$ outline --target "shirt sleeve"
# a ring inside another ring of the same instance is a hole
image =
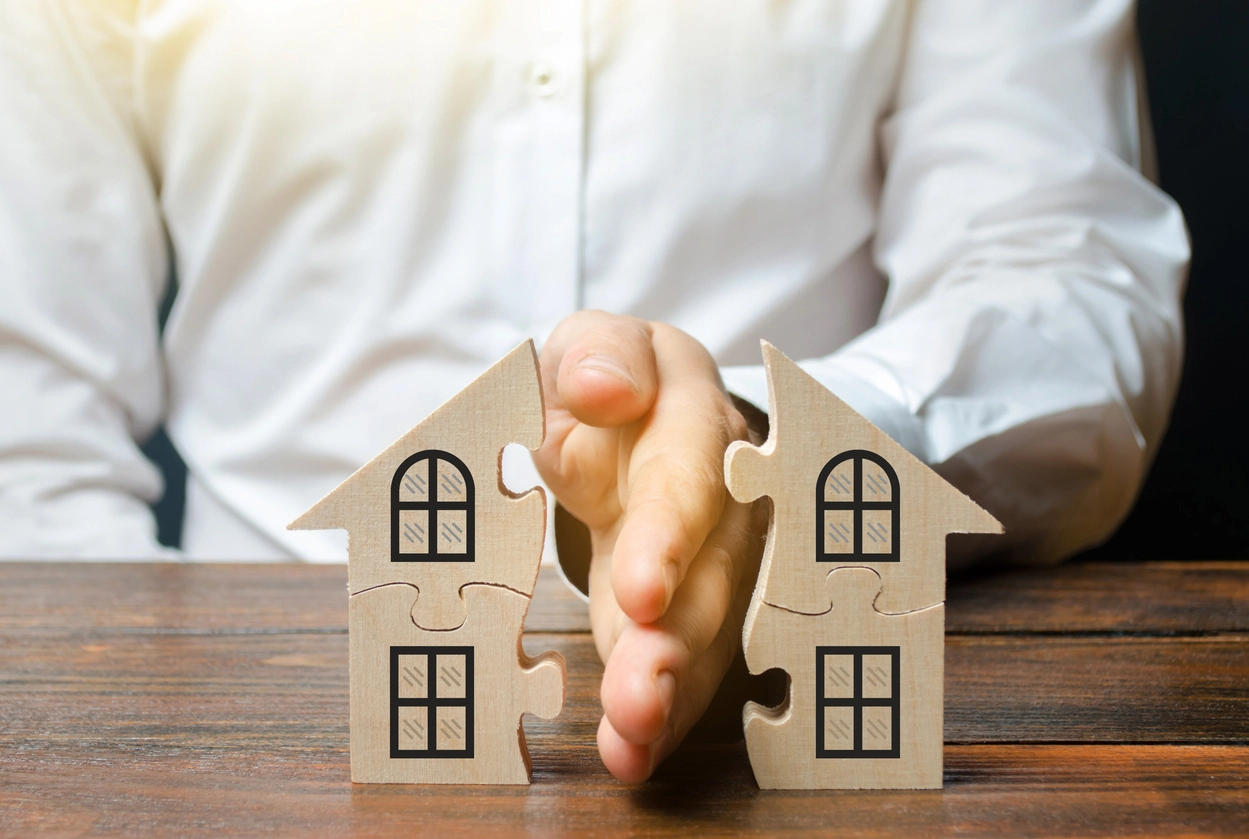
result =
[[[136,129],[130,86],[132,1],[100,0],[85,3],[42,0],[1,0],[0,11],[0,171],[0,406],[0,558],[141,558],[162,556],[147,501],[161,494],[160,473],[142,455],[134,441],[149,434],[161,418],[164,398],[156,314],[167,276],[167,249],[151,176]]]
[[[1183,345],[1181,302],[1190,250],[1178,206],[1141,175],[1146,116],[1135,58],[1134,4],[1129,0],[1048,0],[1042,3],[1003,3],[998,0],[931,0],[916,4],[894,106],[880,124],[885,174],[873,257],[890,284],[878,325],[828,357],[803,361],[805,369],[1003,521],[1012,555],[1024,561],[1053,562],[1106,538],[1129,510],[1166,425],[1178,383]],[[737,367],[724,374],[729,388],[758,405],[767,405],[762,371]]]

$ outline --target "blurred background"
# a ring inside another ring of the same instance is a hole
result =
[[[1101,559],[1210,559],[1249,558],[1249,399],[1249,271],[1238,246],[1249,238],[1249,0],[1140,0],[1138,22],[1148,84],[1162,187],[1182,205],[1195,249],[1185,306],[1188,335],[1184,376],[1170,427],[1136,507],[1115,537],[1086,556]],[[165,471],[167,492],[155,507],[162,543],[177,546],[180,540],[186,470],[164,434],[158,432],[144,449]]]

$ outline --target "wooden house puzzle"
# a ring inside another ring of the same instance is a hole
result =
[[[938,788],[942,785],[945,544],[948,533],[1002,533],[996,520],[766,342],[762,347],[769,386],[769,437],[761,448],[735,442],[725,454],[726,483],[734,498],[744,503],[769,495],[774,509],[759,576],[743,630],[743,650],[752,673],[779,667],[789,672],[790,688],[786,701],[775,710],[749,702],[743,716],[748,753],[761,788]]]
[[[290,524],[289,529],[344,529],[348,530],[351,774],[356,783],[418,783],[521,784],[529,782],[530,766],[519,717],[525,712],[552,719],[563,708],[564,658],[553,651],[530,660],[521,649],[521,630],[537,578],[545,532],[546,500],[540,487],[515,496],[502,485],[501,450],[513,441],[535,450],[544,438],[544,413],[535,349],[527,340]]]

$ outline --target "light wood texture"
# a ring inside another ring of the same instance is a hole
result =
[[[774,709],[748,702],[743,713],[746,743],[756,780],[762,789],[828,789],[941,788],[942,773],[944,605],[896,616],[884,615],[872,609],[882,580],[871,568],[842,568],[829,575],[826,589],[833,605],[824,615],[808,616],[762,604],[747,617],[745,659],[753,673],[778,667],[790,674],[790,689],[784,705]]]
[[[769,438],[761,448],[735,442],[726,453],[726,483],[736,500],[747,503],[766,495],[772,499],[773,518],[755,594],[769,605],[814,615],[827,610],[822,579],[834,568],[867,565],[878,571],[884,583],[877,607],[881,612],[904,613],[944,602],[946,534],[953,533],[1001,533],[1001,526],[995,519],[817,382],[772,345],[763,341],[763,356],[769,384]],[[865,451],[883,460],[897,475],[894,483],[887,470],[865,457],[849,456],[820,482],[823,471],[839,455]],[[848,506],[859,506],[861,519]],[[882,561],[893,554],[896,561]]]
[[[550,719],[563,707],[566,662],[558,652],[547,652],[531,660],[522,651],[519,637],[530,599],[502,587],[469,585],[463,591],[470,618],[461,627],[450,631],[428,631],[416,625],[412,616],[417,591],[408,584],[390,584],[356,594],[350,597],[351,723],[351,778],[356,783],[486,784],[526,784],[530,781],[531,764],[520,721],[523,712]]]
[[[560,628],[556,634],[526,634],[526,651],[559,650],[569,661],[567,706],[555,721],[526,717],[523,725],[535,768],[532,787],[352,785],[349,778],[347,598],[344,566],[39,563],[0,563],[0,836],[470,836],[865,836],[1243,836],[1249,819],[1249,595],[1249,561],[1218,563],[1099,563],[951,578],[947,618],[945,787],[940,791],[760,791],[754,781],[740,730],[740,698],[726,703],[738,725],[689,738],[644,786],[619,785],[603,768],[595,747],[602,668],[590,637],[572,618],[585,604],[540,579],[525,626]]]
[[[544,415],[535,348],[527,340],[290,524],[290,529],[346,529],[349,534],[349,591],[355,593],[388,583],[407,582],[422,591],[417,607],[421,627],[451,629],[464,622],[466,613],[459,589],[474,582],[505,586],[524,595],[533,594],[547,522],[544,495],[539,487],[514,498],[503,486],[501,472],[502,448],[515,442],[535,451],[544,437]],[[397,474],[407,461],[425,452],[439,453],[413,464]],[[438,561],[421,561],[421,557],[437,556]],[[405,561],[391,561],[396,554]]]
[[[1001,533],[1000,523],[764,341],[763,353],[769,386],[769,438],[761,448],[735,442],[726,453],[725,470],[728,490],[742,503],[770,496],[773,514],[758,580],[743,630],[743,648],[752,673],[780,666],[792,679],[786,703],[773,709],[749,703],[743,711],[746,736],[754,772],[761,788],[935,788],[942,779],[943,659],[946,536],[950,533]]]
[[[290,529],[347,529],[350,595],[352,778],[357,783],[525,784],[529,782],[530,764],[519,722],[522,712],[551,718],[562,708],[564,669],[558,653],[529,662],[520,650],[521,629],[538,574],[545,532],[545,498],[539,488],[516,497],[502,484],[502,450],[513,441],[535,450],[544,437],[544,414],[534,343],[527,340],[293,522]]]

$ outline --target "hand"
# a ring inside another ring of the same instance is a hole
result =
[[[534,458],[539,471],[563,506],[590,529],[593,551],[590,575],[590,615],[596,646],[606,666],[600,695],[605,714],[598,730],[598,746],[605,766],[626,783],[644,781],[681,740],[706,709],[739,646],[742,623],[757,574],[766,526],[750,506],[737,503],[727,494],[723,476],[724,451],[732,441],[748,439],[747,423],[723,388],[715,361],[696,340],[672,326],[586,310],[568,317],[554,330],[541,355],[541,371],[546,407],[546,440]]]

